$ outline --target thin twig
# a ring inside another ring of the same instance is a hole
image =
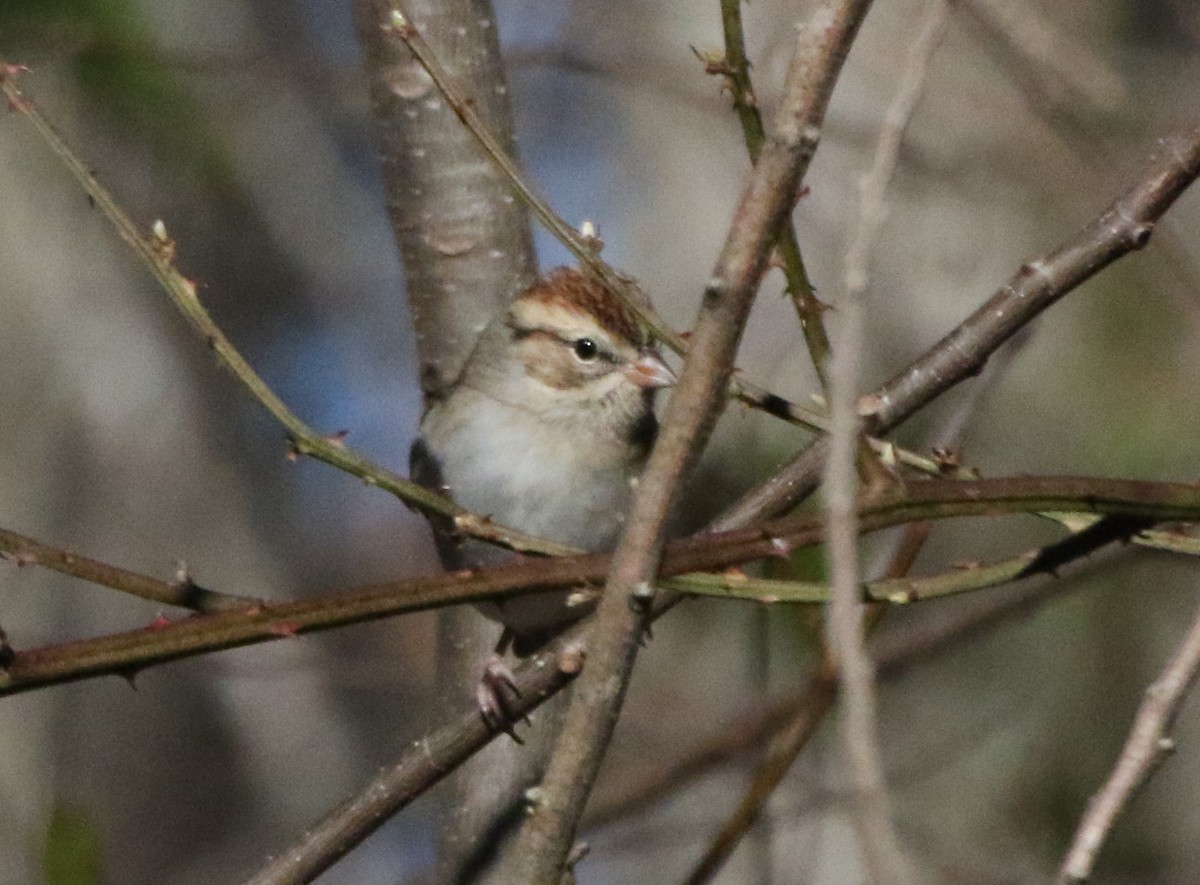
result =
[[[800,38],[772,141],[762,153],[742,199],[706,292],[679,383],[668,405],[661,434],[644,473],[588,639],[588,664],[572,697],[562,732],[539,794],[504,865],[499,879],[508,883],[558,880],[568,859],[577,826],[616,722],[647,617],[662,548],[667,512],[714,425],[752,298],[767,265],[767,255],[816,147],[816,138],[841,64],[869,4],[861,1],[822,6]]]
[[[21,567],[39,566],[157,603],[191,609],[200,612],[235,611],[261,604],[263,600],[208,590],[197,585],[183,572],[176,581],[165,581],[124,569],[65,550],[47,545],[19,534],[0,528],[0,559],[9,559]]]
[[[156,603],[186,608],[199,612],[234,611],[265,604],[265,599],[205,589],[184,576],[168,581],[115,566],[0,528],[0,559],[7,559],[19,567],[45,568]],[[1030,564],[1037,551],[1015,558],[920,578],[870,581],[863,586],[863,593],[871,600],[904,603],[988,588],[1008,581]],[[823,603],[829,601],[829,586],[816,582],[753,578],[737,570],[718,573],[699,573],[663,580],[662,586],[684,593],[767,603]],[[1133,543],[1161,550],[1200,556],[1200,540],[1175,532],[1158,531],[1140,534],[1131,539]],[[1095,522],[1096,516],[1084,514],[1053,514],[1059,522],[1079,530]]]
[[[399,0],[389,0],[393,11],[390,25],[399,39],[405,43],[436,85],[443,98],[478,142],[485,155],[497,166],[515,192],[554,236],[577,258],[581,265],[600,279],[628,305],[659,340],[680,356],[686,356],[689,346],[682,336],[661,319],[645,299],[634,294],[632,281],[617,272],[600,257],[594,245],[558,215],[539,195],[478,115],[471,100],[457,87]],[[730,394],[745,404],[787,421],[815,430],[819,429],[824,417],[764,389],[743,378],[731,376],[727,380]]]
[[[1156,223],[1200,174],[1200,125],[1176,136],[1161,139],[1152,158],[1130,188],[1076,235],[1057,249],[1022,266],[1010,281],[950,333],[861,402],[860,409],[867,412],[865,431],[883,435],[945,391],[980,372],[990,356],[1010,338],[1058,300],[1120,258],[1147,245]],[[825,458],[825,443],[819,440],[725,512],[718,525],[744,525],[790,508],[813,492]]]
[[[570,548],[499,525],[463,509],[445,497],[397,475],[347,448],[340,434],[325,437],[308,426],[271,390],[214,322],[199,300],[196,284],[179,273],[174,264],[175,245],[162,221],[156,221],[149,232],[144,234],[30,101],[24,97],[14,81],[19,68],[0,60],[0,90],[6,96],[10,107],[23,115],[64,164],[167,293],[208,347],[260,404],[287,430],[293,455],[311,456],[391,493],[422,512],[453,518],[457,531],[523,552],[556,555],[573,552]]]
[[[743,133],[743,138],[752,163],[756,163],[766,138],[766,131],[750,75],[750,62],[746,54],[741,12],[742,0],[720,0],[725,49],[723,58],[710,68],[725,77]],[[787,290],[794,302],[812,362],[823,390],[828,390],[827,366],[830,347],[823,320],[824,306],[816,296],[805,266],[794,224],[789,218],[781,226],[776,249],[787,283]]]
[[[562,689],[578,674],[584,660],[576,637],[566,637],[527,660],[514,672],[514,692],[506,703],[504,721],[489,723],[474,704],[413,744],[395,762],[379,771],[370,781],[308,829],[301,838],[271,859],[262,869],[246,881],[246,885],[300,885],[314,880],[395,814],[441,780],[499,734],[512,730],[544,701]]]
[[[388,818],[438,782],[495,733],[485,731],[474,706],[451,726],[445,726],[412,744],[401,757],[307,831],[250,880],[255,885],[275,885],[311,881],[381,825]],[[786,723],[794,722],[800,705],[809,708],[814,725],[820,718],[820,709],[809,696],[800,695],[770,707],[749,724],[739,724],[734,732],[720,734],[675,768],[591,820],[589,825],[602,825],[651,802],[717,765],[744,746],[755,746]],[[519,692],[515,695],[505,725],[513,726],[537,704],[566,685],[573,674],[564,671],[563,658],[570,663],[581,646],[582,627],[576,627],[547,650],[524,662],[514,673]],[[926,656],[940,644],[965,634],[977,621],[953,623],[916,645],[903,647],[879,662],[883,673],[899,670],[912,657]],[[976,617],[978,621],[995,621],[995,615],[989,608]]]
[[[706,291],[678,386],[668,405],[661,433],[639,485],[588,640],[589,662],[570,701],[562,731],[539,794],[502,868],[500,881],[509,883],[558,882],[563,873],[578,824],[617,719],[648,616],[661,556],[667,515],[681,485],[691,471],[715,423],[748,312],[782,220],[790,210],[813,153],[834,83],[869,3],[857,0],[822,5],[800,35],[771,142],[764,148],[743,196]]]
[[[1059,885],[1085,882],[1090,878],[1095,861],[1115,822],[1139,788],[1144,785],[1175,748],[1170,732],[1180,709],[1200,672],[1200,610],[1174,656],[1157,680],[1147,690],[1129,735],[1115,766],[1104,785],[1089,802],[1061,868],[1058,880]]]
[[[1127,91],[1119,75],[1111,70],[1085,46],[1074,43],[1026,2],[1018,9],[996,0],[967,0],[959,5],[981,36],[984,49],[995,56],[1032,114],[1046,125],[1085,166],[1100,170],[1118,165],[1120,159],[1107,145],[1104,137]],[[1177,281],[1166,287],[1192,324],[1194,331],[1200,328],[1194,293],[1200,289],[1200,281],[1191,259],[1191,241],[1187,234],[1181,234],[1172,219],[1165,219],[1157,232],[1158,250]]]
[[[687,879],[688,885],[700,885],[713,879],[745,836],[750,833],[760,819],[768,801],[833,705],[841,684],[828,640],[821,642],[820,663],[768,744],[749,787],[742,795],[734,811],[722,826]],[[900,578],[911,569],[921,549],[931,534],[931,524],[927,522],[909,523],[884,573],[884,578]],[[868,608],[866,629],[870,631],[879,624],[885,609],[881,604]]]
[[[701,885],[712,880],[744,836],[758,819],[770,798],[817,727],[831,709],[837,697],[839,684],[836,672],[827,661],[809,679],[800,693],[803,702],[793,708],[785,727],[770,740],[763,764],[759,767],[751,786],[742,797],[732,815],[726,822],[697,865],[685,879],[686,885]]]
[[[831,404],[833,424],[823,484],[829,528],[828,557],[831,565],[833,594],[826,621],[826,641],[836,661],[842,699],[841,731],[855,797],[853,818],[869,882],[904,883],[912,880],[912,872],[895,831],[877,735],[874,665],[865,647],[864,611],[859,588],[856,455],[861,437],[857,404],[859,367],[863,352],[863,329],[870,260],[886,215],[884,201],[904,135],[923,90],[928,65],[944,31],[948,11],[947,0],[929,0],[916,38],[912,42],[897,92],[886,113],[871,168],[862,180],[860,213],[845,260],[845,294],[839,302],[840,329],[831,364]]]
[[[775,738],[803,709],[818,701],[807,694],[805,687],[774,703],[764,709],[719,731],[671,766],[638,783],[630,792],[594,809],[584,820],[589,827],[601,827],[619,822],[674,794],[719,766],[729,763],[745,752]],[[1036,586],[1030,585],[1003,596],[988,597],[958,617],[939,622],[910,641],[887,642],[876,655],[878,676],[885,681],[897,677],[912,666],[937,655],[949,647],[970,640],[982,629],[990,628],[1010,616],[1026,612],[1031,603],[1045,599],[1053,592],[1061,592],[1071,585],[1061,581],[1044,582]]]

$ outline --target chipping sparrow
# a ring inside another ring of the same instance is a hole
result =
[[[676,380],[632,312],[604,283],[575,269],[556,268],[518,295],[508,308],[484,330],[461,374],[444,395],[429,405],[411,454],[412,473],[418,481],[448,493],[458,505],[521,531],[591,552],[614,546],[638,476],[658,429],[652,406],[656,390]],[[512,631],[517,641],[535,639],[584,613],[567,605],[568,592],[554,591],[479,607]],[[513,555],[478,541],[458,541],[434,524],[443,565],[451,569],[491,564]]]

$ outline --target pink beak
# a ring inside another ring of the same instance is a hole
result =
[[[650,389],[671,386],[676,383],[676,376],[657,354],[650,352],[643,352],[636,361],[622,370],[626,378],[637,386]]]

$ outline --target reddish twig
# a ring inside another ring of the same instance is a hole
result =
[[[371,585],[279,603],[264,603],[243,610],[192,616],[179,621],[153,624],[149,628],[15,652],[0,670],[0,696],[103,675],[131,676],[148,667],[223,649],[229,649],[404,613],[553,588],[594,585],[611,572],[613,554],[590,554],[526,561],[486,570]],[[892,490],[860,506],[860,530],[870,532],[919,520],[1024,512],[1072,511],[1142,517],[1156,521],[1200,522],[1200,485],[1066,477],[1015,477],[972,481],[930,480]],[[799,514],[751,528],[694,535],[668,544],[658,573],[663,577],[719,569],[822,543],[826,536],[822,518]],[[656,611],[671,607],[670,598],[655,602]]]

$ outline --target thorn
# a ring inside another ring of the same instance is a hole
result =
[[[136,679],[140,671],[138,668],[128,668],[117,673],[121,678],[125,680],[131,689],[136,692],[139,689],[136,683]]]
[[[698,60],[702,63],[705,75],[727,76],[735,72],[729,64],[723,50],[714,48],[706,49],[701,49],[689,44],[689,47]]]

